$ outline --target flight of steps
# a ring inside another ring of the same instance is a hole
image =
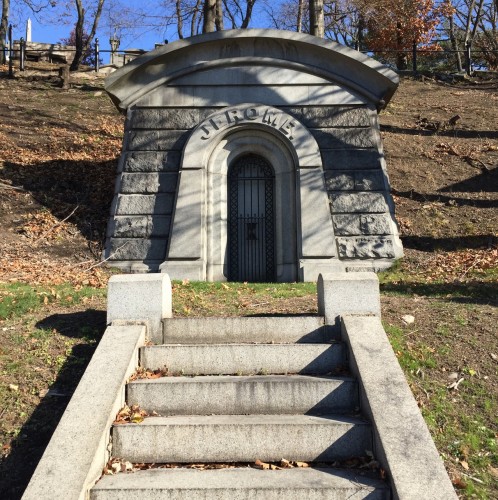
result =
[[[378,479],[378,472],[361,469],[328,468],[327,464],[364,456],[373,449],[371,425],[359,416],[357,382],[347,375],[347,349],[318,316],[297,316],[291,317],[171,319],[165,321],[164,344],[142,347],[141,366],[151,370],[167,368],[171,376],[133,381],[127,385],[127,403],[136,404],[148,412],[156,412],[161,416],[147,417],[142,423],[117,425],[112,431],[112,456],[134,463],[213,464],[291,461],[318,462],[320,467],[259,470],[248,466],[203,470],[184,468],[160,468],[105,476],[91,489],[91,500],[214,499],[341,499],[348,498],[389,499],[391,494],[388,484]]]

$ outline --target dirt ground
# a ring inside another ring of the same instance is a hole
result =
[[[464,498],[498,498],[497,470],[498,404],[498,285],[498,80],[465,80],[449,83],[430,78],[404,78],[393,100],[381,114],[381,131],[405,254],[403,261],[382,282],[383,321],[456,488]],[[112,195],[116,163],[121,147],[123,120],[102,89],[103,79],[89,72],[75,77],[71,90],[60,90],[57,78],[34,67],[12,80],[0,75],[0,282],[23,282],[38,286],[70,283],[74,286],[105,287],[109,274],[100,261],[106,222]],[[4,498],[19,498],[104,328],[104,298],[95,296],[72,308],[51,300],[43,309],[16,320],[0,321],[0,385],[21,387],[11,406],[0,410],[2,457],[0,489]],[[268,303],[247,296],[233,311],[220,302],[217,314],[249,314],[291,310],[296,313],[317,311],[314,295]],[[485,427],[489,447],[462,445],[460,436],[453,439],[453,427],[464,427],[465,415],[470,418],[469,429]],[[178,296],[176,314],[215,314],[201,308],[195,298],[177,287]],[[36,359],[30,374],[11,371],[8,367],[33,351]],[[33,341],[31,331],[41,325],[54,335]],[[457,390],[448,389],[455,374],[464,380]],[[412,315],[415,321],[407,325],[404,315]],[[62,394],[45,397],[49,389]],[[438,407],[444,398],[444,411]]]

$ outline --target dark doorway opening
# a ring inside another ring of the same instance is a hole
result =
[[[238,158],[230,167],[228,175],[228,234],[229,256],[228,278],[230,281],[269,282],[275,281],[275,214],[274,205],[275,175],[272,167],[263,157],[253,154],[248,154]]]

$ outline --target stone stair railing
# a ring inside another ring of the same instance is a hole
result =
[[[24,499],[82,499],[103,500],[137,498],[212,499],[287,498],[350,498],[453,499],[457,497],[380,323],[380,306],[377,277],[371,273],[341,274],[320,278],[318,285],[319,317],[172,319],[169,280],[165,275],[113,276],[109,285],[108,329],[96,353],[100,376],[112,382],[114,401],[109,393],[104,405],[99,405],[102,389],[92,363],[83,378],[61,422],[25,493]],[[123,329],[137,341],[128,343],[128,366],[114,377],[115,356],[109,355],[105,365],[108,332]],[[99,468],[112,456],[133,463],[150,464],[151,469],[102,477],[95,485]],[[109,428],[123,400],[156,414],[137,424],[127,423]],[[373,454],[386,473],[387,481],[380,479],[378,471],[338,468],[342,460]],[[125,382],[138,353],[142,370],[168,369],[170,376]],[[75,397],[105,416],[87,426],[70,410]],[[320,465],[316,467],[260,470],[247,466],[256,461],[279,462],[283,459]],[[159,468],[151,464],[206,464],[205,471],[185,467]],[[79,472],[67,475],[58,463],[68,462]],[[141,322],[145,324],[153,345],[144,345]],[[239,464],[236,468],[218,468],[208,464]],[[64,455],[56,456],[58,447],[65,438]],[[100,440],[90,440],[88,434],[99,434]]]

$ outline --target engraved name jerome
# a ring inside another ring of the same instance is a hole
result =
[[[250,106],[243,108],[233,108],[219,113],[207,120],[199,127],[203,134],[201,140],[209,140],[212,136],[214,132],[243,123],[251,122],[254,123],[261,123],[271,126],[280,132],[292,141],[294,138],[293,133],[293,129],[297,126],[297,122],[288,115],[276,109],[260,106]]]

